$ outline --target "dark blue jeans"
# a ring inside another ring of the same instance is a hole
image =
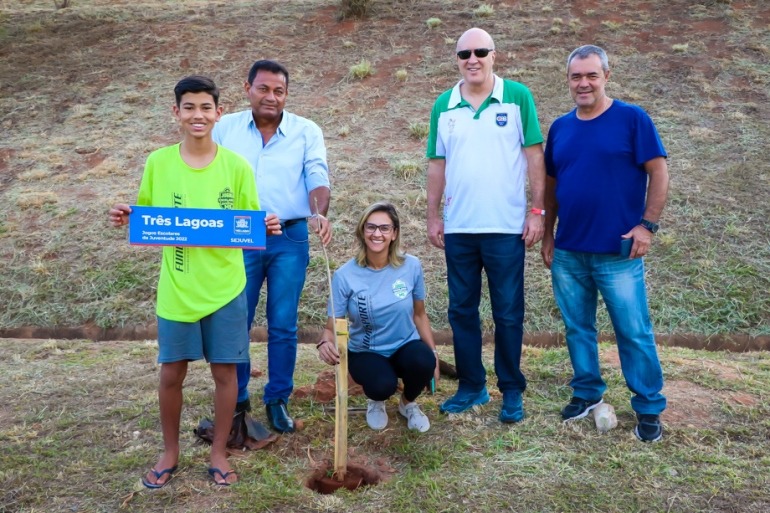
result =
[[[494,337],[495,343],[494,363],[500,392],[512,391],[523,392],[526,387],[526,380],[520,368],[523,333],[524,303],[523,285],[525,246],[520,234],[445,234],[445,250],[449,296],[448,319],[453,332],[453,343],[460,391],[479,391],[486,386],[486,373],[481,356],[482,336],[479,311],[482,281],[481,270],[486,272],[495,327]]]
[[[265,386],[263,399],[266,403],[276,399],[288,400],[293,390],[293,376],[296,362],[298,306],[305,280],[309,257],[308,227],[306,221],[284,227],[280,236],[267,236],[266,250],[243,250],[247,279],[246,290],[248,305],[248,328],[252,325],[263,282],[267,281],[266,315],[268,336],[267,347],[268,381]],[[237,364],[238,390],[238,402],[249,399],[250,363]]]

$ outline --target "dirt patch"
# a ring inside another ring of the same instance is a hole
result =
[[[334,370],[325,370],[319,374],[315,384],[296,389],[293,393],[293,397],[300,398],[311,397],[316,401],[323,403],[329,402],[334,400],[336,396],[336,379]],[[363,395],[363,388],[353,380],[352,377],[348,376],[348,396],[358,396]]]
[[[709,360],[699,360],[695,361],[682,358],[672,358],[671,362],[678,366],[685,366],[692,367],[696,365],[698,370],[702,370],[725,381],[741,381],[743,377],[737,364],[730,365],[725,363]]]
[[[84,157],[83,159],[86,167],[89,170],[94,168],[106,160],[108,156],[107,154],[103,152],[98,148],[78,148],[74,151]]]
[[[738,404],[742,406],[751,407],[756,406],[760,403],[759,399],[755,396],[751,394],[742,392],[732,392],[727,394],[726,395],[726,399],[731,402]]]
[[[719,411],[721,403],[731,403],[746,407],[758,405],[758,399],[751,394],[739,392],[725,393],[716,392],[686,381],[675,380],[666,383],[663,390],[668,402],[667,409],[661,414],[661,418],[665,424],[690,428],[706,428],[713,427],[722,423],[719,419]]]
[[[345,476],[341,479],[335,474],[333,462],[325,461],[318,464],[304,485],[308,488],[322,494],[331,494],[340,489],[345,488],[352,491],[361,487],[375,485],[386,480],[397,471],[387,463],[384,459],[380,458],[370,464],[357,461],[347,462]]]
[[[665,424],[698,428],[702,428],[713,425],[718,407],[718,396],[712,391],[686,381],[675,380],[666,383],[663,390],[668,402],[667,409],[662,413],[661,418]]]
[[[601,352],[600,357],[600,361],[605,364],[611,367],[620,369],[620,362],[618,350],[616,346],[613,346]]]
[[[721,392],[708,389],[687,381],[679,380],[665,381],[663,392],[667,399],[667,408],[661,415],[663,421],[669,425],[701,428],[713,426],[720,423],[719,416],[719,410],[722,404],[735,404],[745,407],[753,407],[759,403],[759,399],[754,395],[743,392]],[[671,358],[669,362],[682,366],[696,366],[703,369],[725,381],[739,381],[743,379],[737,367],[717,362],[679,358]],[[616,369],[620,369],[620,362],[617,347],[612,347],[602,351],[600,358],[602,363]]]

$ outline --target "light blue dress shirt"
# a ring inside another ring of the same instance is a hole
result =
[[[214,141],[246,158],[253,167],[261,208],[268,213],[275,213],[282,220],[305,218],[315,213],[315,206],[309,204],[309,192],[319,187],[330,187],[326,152],[321,129],[312,121],[285,111],[276,134],[264,146],[261,134],[255,124],[251,110],[224,115],[214,128],[212,134]]]

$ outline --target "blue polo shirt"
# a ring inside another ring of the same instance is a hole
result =
[[[523,232],[527,209],[526,185],[527,177],[527,160],[522,148],[543,142],[533,98],[529,90],[521,83],[502,79],[495,75],[492,93],[476,111],[462,96],[460,90],[461,81],[438,97],[432,110],[427,152],[428,159],[444,158],[446,162],[445,172],[444,233],[492,233],[519,234]]]
[[[276,134],[264,145],[260,133],[255,124],[251,109],[240,112],[224,115],[213,129],[212,136],[215,142],[243,156],[251,164],[258,187],[261,208],[269,213],[275,213],[282,220],[305,218],[312,214],[308,196],[309,192],[319,187],[330,187],[326,152],[321,129],[312,121],[285,111]]]

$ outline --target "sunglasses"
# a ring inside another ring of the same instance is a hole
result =
[[[470,58],[472,53],[478,58],[483,58],[487,56],[491,52],[495,49],[485,48],[479,48],[472,50],[462,50],[457,52],[457,56],[462,60],[466,60]]]

